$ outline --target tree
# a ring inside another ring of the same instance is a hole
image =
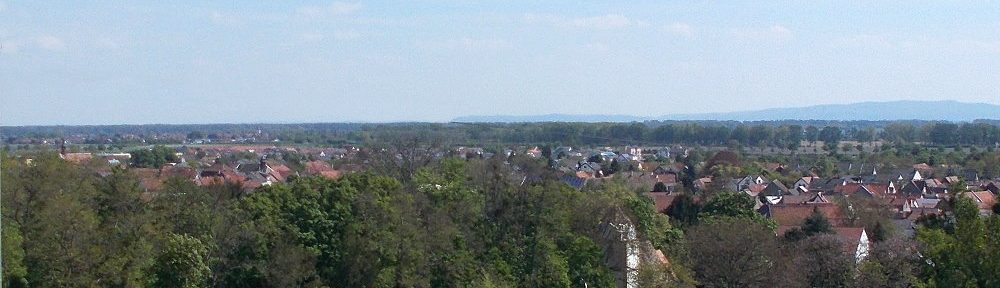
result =
[[[169,162],[175,162],[179,160],[176,155],[174,150],[161,145],[157,145],[149,149],[141,149],[131,152],[131,162],[134,167],[159,168]]]
[[[717,194],[713,197],[704,205],[699,214],[698,219],[704,221],[715,221],[716,219],[733,218],[750,220],[771,228],[775,227],[776,223],[772,220],[765,218],[754,209],[755,205],[755,200],[745,194],[733,192],[723,192]]]
[[[853,276],[854,266],[854,256],[844,252],[842,243],[836,235],[828,234],[822,234],[810,237],[803,241],[798,242],[796,249],[798,254],[793,261],[795,267],[799,267],[798,271],[806,282],[808,287],[848,287]]]
[[[952,233],[942,229],[925,227],[919,228],[917,232],[917,240],[922,243],[920,253],[927,260],[923,266],[923,276],[929,284],[961,286],[968,287],[974,286],[983,287],[992,287],[1000,285],[1000,260],[995,258],[1000,256],[1000,221],[1000,216],[991,216],[985,221],[980,217],[977,205],[971,199],[957,194],[953,204],[954,229]]]
[[[674,199],[666,209],[666,214],[670,216],[679,227],[687,227],[695,225],[698,223],[698,217],[701,210],[701,205],[697,203],[691,195],[687,193],[683,193],[674,198]]]
[[[622,170],[621,163],[616,159],[612,159],[611,163],[603,168],[604,170],[604,175],[606,176],[614,174]]]
[[[706,164],[704,168],[705,170],[710,171],[718,165],[723,165],[735,167],[740,167],[740,158],[738,154],[734,152],[726,150],[718,152],[709,159]]]
[[[667,186],[662,182],[656,182],[658,183],[654,184],[652,192],[667,192]]]
[[[827,145],[833,144],[832,148],[833,147],[837,147],[842,137],[842,132],[840,128],[835,126],[825,126],[820,131],[818,137],[819,140],[824,142]]]
[[[802,229],[806,236],[812,236],[822,234],[828,234],[833,232],[832,227],[828,220],[818,209],[814,207],[813,212],[805,219],[803,224]]]
[[[3,224],[2,240],[3,272],[3,282],[5,287],[28,287],[27,276],[27,269],[24,262],[25,253],[22,245],[24,240],[20,234],[20,227],[15,223],[13,223],[9,222]]]
[[[921,259],[916,252],[916,243],[907,240],[897,238],[880,242],[873,247],[868,256],[859,264],[857,287],[873,288],[880,287],[894,287],[898,288],[917,287],[920,281],[917,276]]]
[[[154,276],[151,286],[156,287],[207,287],[209,277],[211,273],[207,263],[208,252],[206,247],[199,239],[186,235],[173,234],[167,237],[165,246],[156,258],[152,272]]]
[[[883,222],[876,222],[875,227],[872,231],[870,235],[871,240],[876,243],[882,242],[888,239],[888,233],[889,233],[885,227],[882,223]]]
[[[769,228],[757,222],[744,219],[729,218],[707,223],[703,223],[690,229],[685,237],[692,256],[689,260],[696,279],[702,287],[764,287],[779,284],[777,274],[783,272],[775,268],[779,260],[775,256],[780,249],[779,244]]]

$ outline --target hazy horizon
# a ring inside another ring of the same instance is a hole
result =
[[[651,117],[672,114],[714,113],[874,101],[945,100],[1000,105],[1000,6],[1000,2],[913,3],[904,1],[854,4],[797,2],[747,3],[661,3],[656,1],[584,3],[564,1],[404,1],[292,1],[277,3],[120,3],[63,1],[39,2],[0,0],[0,125],[81,125],[173,123],[442,122],[468,115],[612,114]]]

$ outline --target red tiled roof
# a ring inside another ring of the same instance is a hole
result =
[[[798,226],[802,225],[805,219],[812,213],[814,208],[824,215],[829,220],[832,225],[836,226],[843,221],[843,216],[841,215],[839,207],[832,203],[819,203],[817,204],[782,204],[770,205],[768,209],[771,219],[775,220],[779,226]]]
[[[674,193],[660,192],[648,192],[646,195],[653,199],[655,206],[656,211],[661,213],[666,211],[666,210],[674,200],[678,194]]]
[[[994,194],[989,191],[978,191],[974,192],[969,192],[965,193],[966,197],[971,197],[980,209],[985,209],[983,210],[992,209],[992,204],[996,203]]]
[[[322,161],[311,161],[304,164],[306,173],[311,174],[318,174],[324,171],[329,171],[334,170],[330,165]]]
[[[844,195],[852,195],[856,193],[863,192],[862,186],[875,195],[872,196],[883,197],[889,188],[889,184],[875,183],[847,183],[843,185],[837,185],[832,192]]]
[[[330,171],[323,171],[319,173],[322,176],[326,178],[332,179],[336,179],[340,177],[342,173],[340,171],[336,170],[332,170]]]
[[[849,253],[853,256],[857,253],[858,247],[860,243],[862,235],[865,235],[865,232],[864,228],[845,227],[833,227],[833,232],[840,238],[843,243],[845,251]]]
[[[148,178],[156,177],[159,173],[159,170],[154,168],[132,168],[131,170],[137,177],[141,179]]]
[[[678,177],[674,174],[662,174],[656,176],[657,182],[661,182],[665,184],[677,183],[676,182],[676,178]]]

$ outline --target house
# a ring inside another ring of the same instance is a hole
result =
[[[643,149],[638,147],[626,147],[623,154],[625,154],[629,155],[629,160],[634,161],[643,161],[642,155],[643,153]]]
[[[768,180],[762,176],[758,175],[754,176],[755,175],[751,175],[738,179],[734,179],[729,188],[735,191],[742,191],[748,189],[751,185],[758,184],[764,184],[768,182]]]
[[[655,175],[655,178],[657,182],[667,184],[673,184],[677,183],[677,175],[675,174],[661,174],[659,175]]]
[[[580,177],[577,175],[566,174],[561,177],[560,180],[570,186],[577,190],[581,189],[585,186],[587,181],[591,177]]]
[[[762,198],[761,202],[776,204],[781,202],[783,197],[787,195],[800,195],[799,191],[795,190],[790,190],[786,187],[778,180],[772,180],[758,195]]]
[[[807,191],[810,184],[813,180],[818,180],[822,178],[811,176],[804,176],[806,177],[802,177],[796,181],[793,185],[794,188],[805,187]]]
[[[602,168],[601,164],[593,162],[583,162],[578,165],[578,166],[577,170],[580,171],[589,173],[593,175],[603,175]]]
[[[960,193],[968,198],[972,199],[979,209],[981,216],[987,217],[993,214],[992,207],[996,203],[995,196],[992,192],[988,191],[977,191],[973,192]]]
[[[899,190],[900,193],[907,196],[911,196],[915,197],[919,196],[931,198],[935,198],[947,196],[948,192],[948,187],[936,179],[929,179],[923,180],[912,180],[903,185]]]
[[[533,147],[532,149],[528,149],[526,152],[527,155],[533,158],[536,158],[541,157],[542,151],[537,147]]]
[[[304,164],[305,168],[305,174],[312,175],[318,175],[330,179],[336,179],[340,177],[343,172],[335,169],[331,167],[328,163],[321,161],[311,161]]]
[[[856,196],[854,195],[870,198],[885,198],[885,197],[896,193],[895,186],[892,182],[887,183],[844,183],[846,184],[836,186],[832,194],[832,195],[845,196]]]
[[[657,175],[672,174],[676,176],[682,170],[680,169],[674,165],[660,165],[653,169],[652,172],[653,175]]]
[[[660,192],[647,192],[646,195],[650,197],[653,201],[655,206],[656,212],[666,213],[667,208],[671,205],[675,198],[679,195],[678,193]]]
[[[760,212],[766,217],[775,221],[780,226],[801,226],[809,215],[814,211],[818,211],[824,215],[830,222],[834,226],[842,225],[846,220],[842,215],[838,206],[833,203],[816,203],[814,204],[771,204],[761,207]]]
[[[713,181],[711,177],[703,177],[705,178],[700,178],[695,180],[693,184],[693,186],[697,189],[702,190],[706,189],[711,185]]]
[[[867,257],[870,251],[871,243],[864,228],[844,227],[834,227],[833,231],[838,237],[844,245],[844,250],[851,255],[853,255],[856,263],[860,263],[863,259]]]
[[[810,195],[803,194],[797,195],[787,195],[782,198],[780,204],[811,204],[832,203],[821,193],[816,193],[818,194]]]
[[[992,181],[984,185],[982,185],[982,189],[993,193],[996,195],[1000,195],[1000,182],[994,181]]]

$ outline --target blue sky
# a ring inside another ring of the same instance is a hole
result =
[[[387,121],[445,121],[464,115],[571,113],[652,116],[676,113],[720,112],[821,104],[912,99],[1000,103],[1000,1],[791,1],[760,3],[756,1],[268,1],[58,1],[0,1],[0,124],[5,125]]]

